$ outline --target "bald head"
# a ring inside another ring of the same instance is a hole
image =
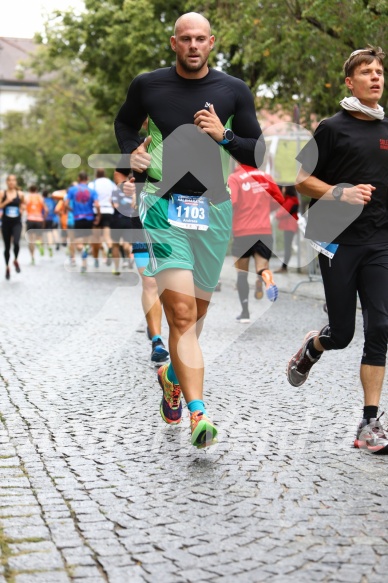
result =
[[[209,36],[211,35],[211,27],[209,21],[205,17],[198,13],[194,12],[190,12],[185,14],[178,18],[175,24],[174,31],[175,36],[180,33],[182,29],[196,27],[200,26],[201,28],[205,28]]]
[[[197,79],[205,76],[208,72],[208,60],[209,54],[213,47],[215,39],[211,33],[209,21],[199,13],[191,12],[181,16],[176,22],[175,27],[175,34],[170,39],[171,48],[176,54],[176,70],[179,75],[186,78]]]

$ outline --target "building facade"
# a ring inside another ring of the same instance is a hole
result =
[[[2,116],[11,111],[23,112],[28,111],[35,101],[35,97],[39,89],[39,82],[37,76],[30,70],[24,68],[21,63],[27,60],[36,49],[36,45],[32,39],[4,37],[0,37],[0,129],[2,124]],[[0,165],[0,189],[4,188],[4,174]]]

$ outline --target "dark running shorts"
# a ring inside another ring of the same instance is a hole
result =
[[[81,220],[75,220],[74,223],[74,228],[75,232],[74,234],[75,238],[83,238],[90,237],[92,234],[93,224],[93,220],[83,219],[79,219]]]
[[[94,228],[100,228],[111,227],[111,225],[113,214],[103,213],[101,213],[100,218],[99,224],[98,225],[94,225]]]
[[[111,223],[111,238],[114,243],[120,243],[120,239],[127,243],[133,243],[135,234],[133,230],[133,226],[131,218],[122,216],[117,218],[115,215]]]
[[[272,253],[273,239],[272,235],[251,235],[247,236],[235,237],[232,244],[232,256],[239,258],[248,258],[257,254],[267,260],[271,258]]]
[[[31,221],[27,220],[26,226],[26,230],[39,230],[44,228],[44,222],[36,221]]]

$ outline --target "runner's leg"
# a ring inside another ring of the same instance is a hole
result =
[[[151,277],[147,277],[143,275],[145,267],[138,267],[138,271],[141,277],[142,285],[142,298],[141,296],[142,305],[151,338],[157,335],[161,335],[162,307],[158,292],[158,287],[155,278]]]
[[[6,266],[7,268],[9,264],[10,254],[11,241],[12,233],[12,225],[8,225],[4,220],[1,227],[4,244],[4,255]]]
[[[237,317],[237,321],[242,323],[249,322],[249,311],[248,307],[249,299],[248,301],[249,293],[248,273],[249,271],[249,257],[236,258],[235,265],[237,272],[237,289],[242,309],[241,315]]]
[[[201,291],[202,297],[199,303],[201,313],[199,314],[195,295],[196,291],[191,271],[182,269],[168,269],[157,273],[156,278],[164,309],[169,327],[169,341],[170,357],[176,376],[179,380],[180,387],[187,403],[194,400],[203,400],[203,392],[204,368],[202,353],[198,342],[197,327],[197,320],[202,318],[206,313],[211,294]],[[202,327],[202,322],[199,326],[199,332]]]

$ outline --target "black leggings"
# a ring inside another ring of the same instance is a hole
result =
[[[388,340],[388,243],[362,245],[340,245],[333,259],[329,259],[320,253],[319,260],[325,291],[329,320],[329,325],[323,328],[319,335],[319,341],[326,350],[346,348],[354,336],[357,301],[357,292],[359,296],[362,309],[364,328],[364,348],[361,363],[366,365],[385,366]]]
[[[4,255],[7,267],[9,262],[10,257],[11,239],[13,239],[13,247],[15,259],[17,259],[19,252],[20,246],[19,246],[22,229],[22,224],[18,221],[13,222],[9,221],[3,219],[1,230],[4,241],[5,246]]]

